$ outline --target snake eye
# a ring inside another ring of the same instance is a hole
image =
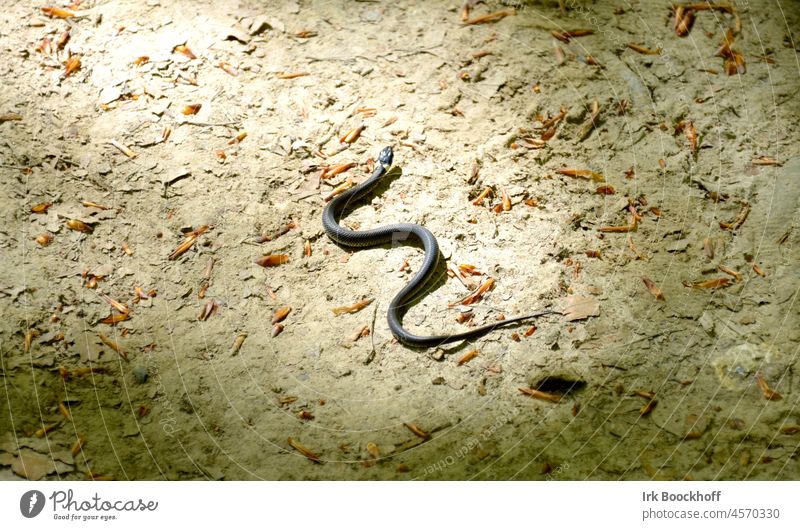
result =
[[[392,165],[393,157],[393,150],[391,146],[388,146],[381,150],[379,157],[379,163],[387,168]]]

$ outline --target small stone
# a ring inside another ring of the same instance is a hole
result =
[[[146,367],[139,365],[134,368],[132,372],[135,379],[138,384],[144,384],[147,380],[148,376],[148,372]]]

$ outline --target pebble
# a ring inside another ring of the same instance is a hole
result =
[[[148,372],[146,367],[139,365],[134,368],[132,372],[137,383],[140,384],[144,384],[147,380],[148,376]]]

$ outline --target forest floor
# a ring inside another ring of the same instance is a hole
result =
[[[0,256],[0,479],[558,479],[800,479],[800,126],[799,4],[788,2],[731,2],[731,9],[697,9],[688,35],[677,36],[668,3],[655,1],[485,2],[471,7],[468,18],[506,9],[494,22],[464,25],[457,0],[404,2],[234,1],[86,0],[66,19],[48,17],[36,2],[12,1],[0,15]],[[437,235],[447,266],[474,265],[478,274],[459,281],[440,267],[436,284],[405,316],[406,327],[421,334],[446,333],[548,307],[566,311],[445,349],[411,350],[394,341],[385,318],[388,303],[422,263],[421,250],[397,244],[352,252],[330,243],[320,226],[325,197],[341,183],[366,179],[371,161],[385,145],[393,145],[399,174],[344,219],[354,229],[401,221],[420,223]],[[454,304],[491,277],[495,286],[469,308]],[[271,268],[255,263],[262,256],[286,254],[289,261]],[[360,311],[336,316],[331,309],[373,299]],[[321,180],[324,167],[349,163],[350,170]],[[276,331],[271,323],[277,308],[292,308]],[[361,135],[350,144],[339,140],[363,123]]]

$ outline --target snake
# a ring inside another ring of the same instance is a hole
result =
[[[424,260],[418,271],[390,302],[387,311],[387,318],[390,331],[399,342],[408,347],[422,349],[436,347],[449,343],[474,339],[484,335],[498,328],[545,315],[557,313],[556,311],[546,310],[502,320],[464,332],[446,335],[421,336],[410,333],[402,326],[402,317],[407,307],[407,303],[422,291],[437,266],[440,254],[438,242],[433,234],[426,228],[418,224],[406,223],[392,224],[366,230],[353,230],[339,225],[339,220],[348,205],[370,194],[389,171],[392,166],[394,155],[392,146],[388,146],[381,150],[373,172],[370,178],[333,198],[323,209],[322,220],[324,231],[331,240],[342,247],[360,249],[391,243],[405,242],[413,238],[420,242],[424,250]]]

